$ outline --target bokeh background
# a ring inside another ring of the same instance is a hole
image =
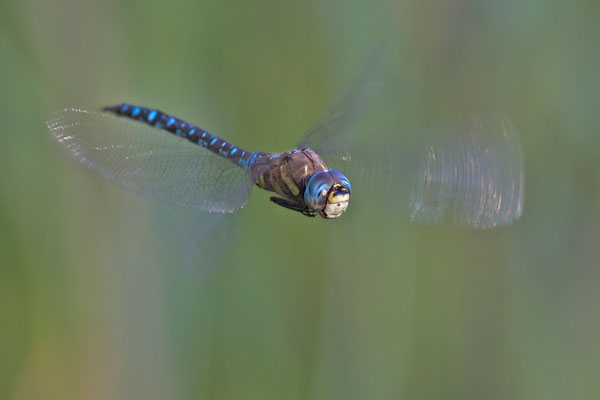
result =
[[[489,1],[185,1],[2,0],[0,8],[0,399],[595,399],[600,397],[600,111],[600,4],[596,1],[519,0]],[[523,218],[512,226],[486,231],[417,226],[368,204],[353,203],[347,215],[332,223],[303,217],[269,204],[267,194],[255,190],[251,204],[241,215],[234,243],[220,268],[200,279],[191,279],[168,256],[147,221],[152,218],[149,202],[87,171],[52,141],[43,124],[49,113],[71,105],[100,106],[124,101],[162,108],[251,150],[280,151],[289,149],[320,113],[357,60],[377,42],[385,42],[390,69],[400,88],[395,104],[399,118],[416,127],[481,108],[508,115],[521,134],[526,168],[526,197]]]

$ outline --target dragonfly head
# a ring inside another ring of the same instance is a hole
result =
[[[323,218],[331,219],[339,217],[347,208],[351,194],[351,186],[349,180],[340,172],[336,170],[323,171],[318,172],[311,177],[307,185],[304,195],[304,200],[307,206],[312,209],[319,212]]]

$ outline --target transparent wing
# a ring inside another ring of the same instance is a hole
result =
[[[241,213],[212,213],[158,202],[154,202],[153,209],[156,217],[154,221],[161,239],[167,244],[169,259],[183,267],[188,276],[195,278],[203,278],[211,273],[226,260],[228,255],[234,244],[236,228]]]
[[[520,141],[516,130],[508,120],[497,117],[472,117],[453,127],[417,136],[412,140],[413,146],[406,147],[412,152],[406,156],[411,158],[410,179],[406,181],[411,191],[402,191],[410,196],[404,206],[413,221],[438,224],[443,223],[456,226],[469,226],[477,228],[488,228],[510,224],[522,215],[524,196],[524,166]],[[390,179],[398,179],[399,174],[391,172]]]
[[[349,155],[344,152],[336,155],[333,148],[315,149],[318,153],[323,150],[325,160],[331,167],[340,169],[352,182],[354,196],[370,192],[377,201],[390,207],[394,212],[399,211],[406,213],[411,221],[427,224],[442,224],[460,227],[489,228],[509,224],[521,217],[524,200],[524,166],[520,141],[516,130],[505,118],[472,116],[454,126],[430,132],[384,135],[377,139],[370,135],[352,143],[349,148]]]
[[[227,212],[239,209],[248,201],[252,184],[251,180],[247,173],[231,162],[186,140],[165,132],[134,121],[104,113],[75,108],[71,108],[53,115],[47,123],[50,133],[71,152],[74,157],[89,167],[111,180],[150,198],[177,205],[209,211]]]
[[[383,45],[377,45],[372,49],[364,60],[356,66],[349,77],[345,81],[327,110],[305,135],[302,141],[298,144],[297,148],[310,148],[315,149],[319,148],[325,151],[333,151],[337,154],[347,151],[355,130],[348,129],[359,120],[374,93],[381,83],[379,79],[383,55]]]
[[[443,224],[460,227],[487,228],[509,224],[521,216],[524,202],[524,167],[521,146],[517,131],[507,120],[497,117],[472,116],[453,126],[435,131],[419,133],[395,131],[386,135],[384,131],[401,124],[388,116],[377,122],[383,129],[364,127],[359,131],[357,126],[366,108],[383,86],[381,79],[382,49],[378,46],[362,64],[357,67],[336,96],[329,109],[309,132],[297,147],[311,147],[325,160],[329,167],[339,169],[349,178],[353,186],[353,196],[372,195],[375,201],[390,207],[392,212],[405,212],[412,221],[427,224]],[[376,129],[378,136],[371,134]]]

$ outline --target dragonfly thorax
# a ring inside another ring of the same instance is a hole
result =
[[[315,173],[310,179],[304,193],[304,202],[309,208],[318,212],[324,218],[331,219],[339,217],[347,208],[351,194],[351,186],[349,180],[340,172],[336,170],[328,170]]]

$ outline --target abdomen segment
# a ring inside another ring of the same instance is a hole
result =
[[[262,153],[249,152],[237,147],[222,139],[213,135],[198,127],[164,113],[156,109],[151,109],[124,103],[116,106],[103,107],[103,110],[134,119],[152,126],[156,128],[165,130],[179,137],[184,138],[234,162],[246,171],[250,171],[252,166]]]

